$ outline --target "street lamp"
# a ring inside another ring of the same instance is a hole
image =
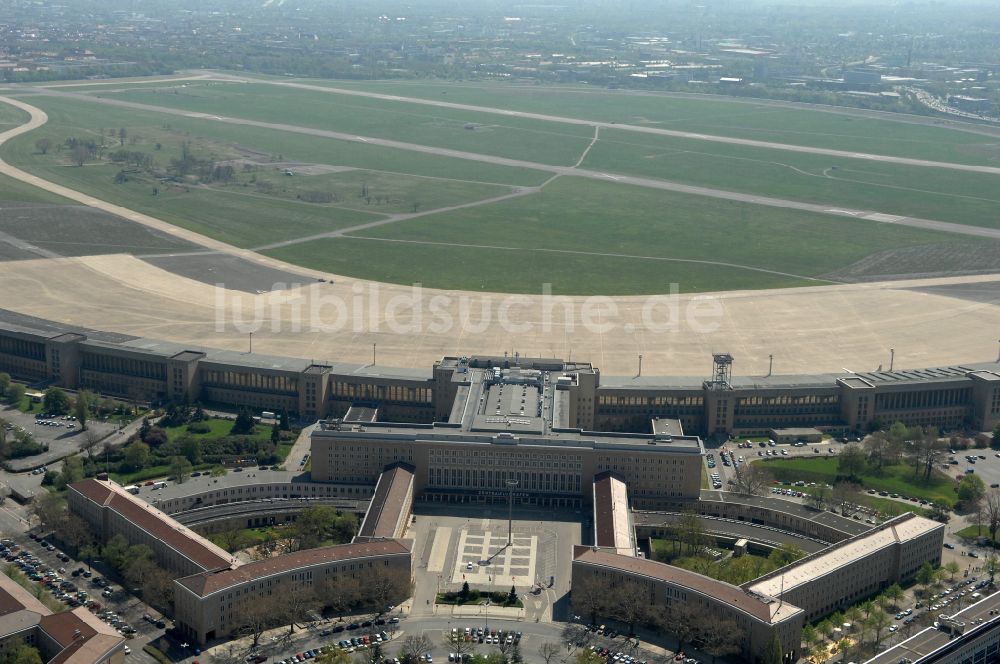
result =
[[[512,506],[514,489],[518,486],[519,482],[517,479],[511,479],[506,482],[508,488],[509,496],[508,540],[507,544],[508,548],[512,546]]]

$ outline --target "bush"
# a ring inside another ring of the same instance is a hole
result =
[[[198,434],[206,434],[211,432],[211,428],[209,424],[202,422],[193,422],[186,427],[187,432]]]

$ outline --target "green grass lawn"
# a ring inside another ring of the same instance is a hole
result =
[[[955,532],[955,535],[963,539],[970,540],[974,540],[979,537],[984,537],[989,539],[989,530],[986,524],[980,525],[972,525]],[[993,541],[994,547],[1000,547],[1000,532],[998,532],[998,538]]]
[[[188,425],[183,425],[165,428],[168,438],[172,442],[183,437],[190,437],[196,440],[213,440],[231,435],[233,421],[220,418],[209,418],[198,424],[207,424],[210,430],[206,433],[195,433],[187,430]],[[270,440],[271,427],[257,424],[253,433],[247,436],[239,434],[243,437],[259,440]]]
[[[589,127],[422,105],[411,103],[334,94],[271,85],[210,82],[192,82],[185,88],[166,91],[142,89],[103,93],[99,96],[211,114],[230,115],[261,121],[287,124],[493,155],[555,165],[570,165],[576,162],[593,136],[593,129]]]
[[[652,136],[623,130],[605,129],[583,166],[764,195],[991,227],[1000,223],[993,212],[1000,203],[996,176],[889,164],[721,144],[692,139]],[[523,120],[395,102],[261,85],[197,83],[175,94],[166,91],[140,90],[118,93],[112,96],[191,110],[330,129],[560,165],[574,163],[589,139],[589,128],[563,124]],[[697,123],[716,116],[719,127],[730,126],[729,134],[774,140],[809,138],[803,144],[871,152],[875,143],[899,149],[888,153],[925,158],[969,156],[970,145],[1000,158],[1000,148],[980,136],[946,129],[765,106],[755,107],[724,102],[683,100],[687,115],[654,122],[673,129],[678,122],[697,132],[712,129]],[[475,117],[477,122],[503,121],[491,137],[474,136],[479,132],[462,129],[464,117]],[[533,123],[525,136],[522,123]],[[302,103],[288,105],[289,97]]]
[[[551,283],[555,294],[639,294],[668,292],[669,284],[678,283],[682,292],[817,285],[825,282],[808,280],[881,250],[909,246],[936,246],[952,239],[944,234],[851,219],[770,208],[647,189],[564,177],[532,195],[468,209],[433,215],[359,232],[351,237],[294,245],[265,253],[280,259],[344,275],[407,284],[417,282],[433,287],[489,291],[539,293],[543,283]],[[726,263],[674,262],[665,258]]]
[[[914,477],[913,467],[903,464],[885,467],[883,477],[867,473],[860,478],[864,489],[872,489],[930,501],[941,500],[952,506],[956,500],[956,495],[953,489],[956,485],[954,480],[936,471],[928,483]],[[761,462],[764,468],[779,481],[807,481],[822,482],[833,485],[838,476],[838,460],[834,458],[800,458],[778,459]],[[876,500],[874,496],[867,497]]]
[[[1000,176],[788,152],[770,149],[712,143],[690,139],[646,136],[620,130],[602,130],[601,139],[589,153],[583,165],[592,169],[645,176],[767,196],[839,206],[981,226],[997,227],[1000,223],[995,211],[1000,203]]]
[[[994,163],[1000,149],[995,139],[946,127],[908,123],[906,116],[865,117],[861,112],[800,108],[746,99],[736,99],[713,95],[704,96],[619,90],[602,90],[592,86],[540,85],[483,82],[453,83],[434,81],[316,81],[301,79],[306,83],[329,87],[370,91],[379,93],[541,113],[600,121],[644,125],[669,129],[818,147],[984,165]]]

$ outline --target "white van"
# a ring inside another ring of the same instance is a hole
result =
[[[169,484],[165,481],[158,481],[153,484],[153,490],[166,488]]]

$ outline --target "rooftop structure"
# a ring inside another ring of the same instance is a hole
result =
[[[371,502],[359,529],[355,542],[377,539],[388,539],[401,537],[405,531],[413,498],[414,468],[406,464],[398,463],[390,466],[380,475]]]
[[[55,614],[30,593],[6,575],[0,574],[0,642],[15,638],[37,645],[44,663],[51,664],[121,664],[124,660],[124,638],[109,625],[99,620],[83,607]]]
[[[618,554],[628,556],[636,556],[636,546],[626,483],[613,473],[605,472],[595,477],[593,488],[594,534],[594,543],[598,548],[609,549]]]

